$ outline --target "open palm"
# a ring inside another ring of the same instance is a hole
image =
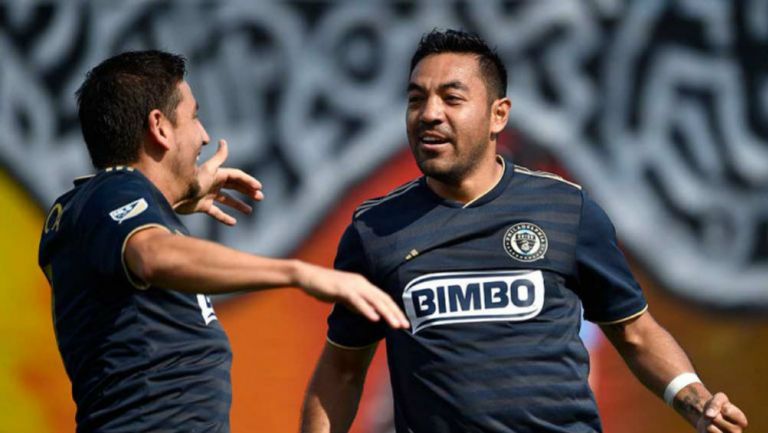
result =
[[[224,190],[235,190],[246,196],[258,201],[263,199],[262,187],[259,181],[239,169],[221,167],[228,155],[228,146],[226,140],[219,140],[219,146],[215,154],[198,168],[198,182],[201,190],[198,196],[178,203],[173,207],[176,212],[182,214],[189,214],[198,212],[207,214],[226,225],[235,225],[236,219],[222,210],[218,204],[223,204],[248,215],[252,210],[251,206],[229,194]]]

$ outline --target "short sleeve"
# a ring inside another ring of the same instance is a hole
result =
[[[384,326],[381,321],[377,322],[372,322],[337,302],[328,318],[328,341],[332,344],[345,348],[361,348],[372,345],[384,337]],[[334,264],[334,268],[345,271],[359,273],[370,280],[367,264],[360,236],[354,226],[350,225],[346,230],[340,241],[336,258]]]
[[[627,320],[640,314],[646,310],[647,304],[640,287],[634,278],[623,254],[618,246],[614,227],[603,209],[582,191],[583,199],[580,225],[576,250],[576,270],[579,287],[578,291],[584,307],[585,319],[600,324],[609,324]]]
[[[126,280],[135,288],[146,289],[149,285],[140,280],[129,271],[123,257],[128,238],[139,231],[153,227],[160,227],[170,231],[163,213],[168,212],[168,203],[160,203],[149,182],[142,179],[116,174],[112,179],[108,179],[95,191],[85,207],[82,220],[84,236],[83,241],[83,250],[88,262],[99,273],[106,276],[117,276]]]

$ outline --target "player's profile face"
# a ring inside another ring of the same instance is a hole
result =
[[[197,161],[203,145],[207,144],[210,139],[198,116],[198,105],[189,85],[185,80],[178,84],[181,99],[176,109],[176,122],[173,129],[176,146],[174,150],[175,154],[173,167],[174,173],[186,187],[184,198],[194,196],[199,192],[200,187],[197,181]]]
[[[494,151],[489,144],[491,134],[490,107],[487,87],[482,78],[477,55],[461,53],[442,53],[427,56],[418,63],[411,74],[408,86],[406,120],[409,144],[418,166],[424,174],[444,183],[456,184],[467,177],[484,157],[494,157]]]

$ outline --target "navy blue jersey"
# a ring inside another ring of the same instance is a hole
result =
[[[443,199],[430,190],[423,177],[401,187],[384,197],[361,204],[340,243],[335,267],[361,273],[391,295],[407,313],[412,329],[395,331],[379,323],[371,323],[337,304],[329,318],[329,342],[347,348],[365,347],[385,337],[395,405],[396,432],[433,433],[460,432],[570,433],[602,431],[594,397],[588,385],[589,357],[579,335],[583,307],[585,318],[600,323],[620,321],[645,312],[646,302],[617,245],[613,227],[604,212],[579,187],[549,174],[535,172],[506,163],[504,176],[491,191],[467,205]]]
[[[106,169],[93,177],[76,181],[75,188],[57,199],[45,220],[38,260],[53,288],[53,318],[58,346],[71,382],[73,396],[77,406],[77,432],[228,432],[231,395],[230,375],[231,355],[228,339],[219,324],[207,297],[147,286],[130,273],[122,257],[127,239],[139,230],[156,226],[178,235],[189,234],[161,192],[141,173],[130,168]]]

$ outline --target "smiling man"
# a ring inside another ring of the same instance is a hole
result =
[[[336,263],[337,268],[361,273],[400,302],[411,323],[411,330],[389,329],[366,320],[338,303],[329,318],[328,341],[307,392],[302,421],[303,433],[347,432],[354,417],[368,366],[379,341],[385,338],[394,400],[395,426],[397,433],[500,432],[531,433],[602,432],[595,400],[588,384],[589,356],[578,336],[583,309],[585,319],[598,323],[639,379],[651,390],[672,404],[699,432],[740,432],[747,422],[744,414],[721,393],[713,395],[699,382],[686,355],[671,336],[652,319],[644,297],[617,245],[614,229],[604,212],[579,186],[548,173],[535,172],[513,164],[496,155],[496,139],[507,124],[511,101],[506,96],[506,71],[498,56],[478,36],[452,30],[431,32],[422,39],[411,63],[406,123],[410,148],[424,176],[398,188],[386,196],[362,203],[340,242]]]
[[[198,167],[196,162],[209,137],[197,115],[198,105],[184,77],[186,66],[183,57],[157,51],[123,53],[107,60],[91,70],[78,92],[79,115],[84,138],[98,174],[75,180],[75,188],[58,198],[45,219],[38,260],[53,288],[53,318],[58,346],[72,385],[78,432],[228,432],[231,395],[230,374],[231,355],[229,343],[206,294],[295,286],[323,301],[340,301],[372,320],[384,319],[391,327],[407,327],[407,321],[392,299],[358,275],[325,269],[295,260],[280,260],[254,256],[190,236],[176,213],[204,212],[223,223],[233,225],[236,220],[219,207],[221,203],[248,214],[250,206],[224,191],[231,188],[257,201],[263,198],[259,182],[242,171],[221,167],[227,156],[227,144],[222,140],[213,158]]]

